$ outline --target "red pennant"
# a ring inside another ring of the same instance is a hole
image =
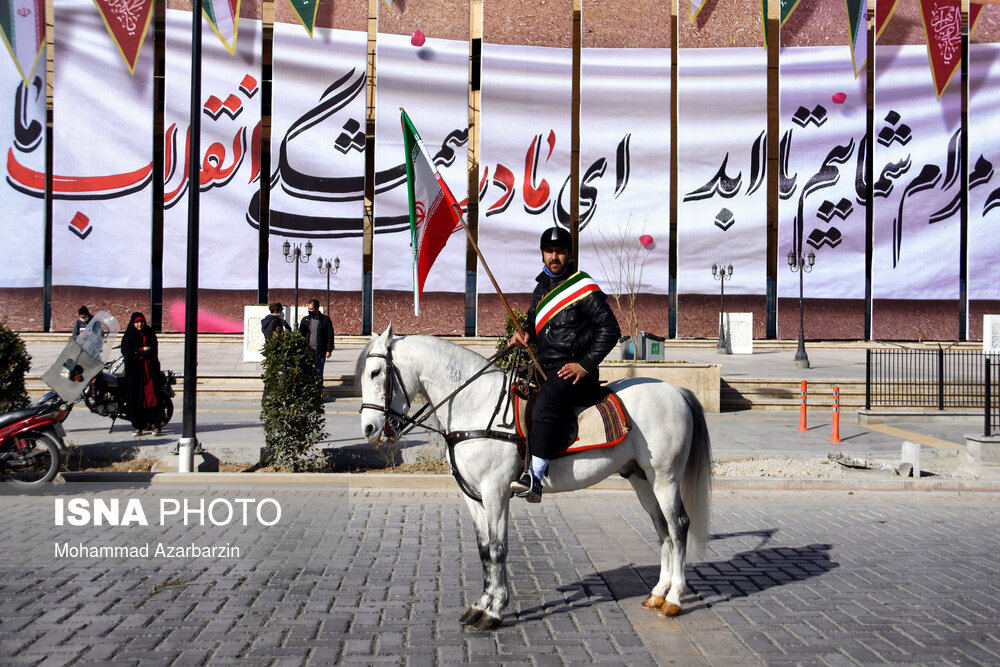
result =
[[[961,65],[961,0],[920,0],[921,11],[927,39],[927,46],[934,84],[939,98],[943,93],[951,78]],[[983,5],[972,4],[969,9],[969,25],[974,26]]]
[[[892,16],[896,8],[897,0],[876,0],[875,17],[875,21],[876,39],[878,39]]]
[[[152,16],[153,0],[94,0],[100,12],[106,27],[131,72],[134,73],[136,62]]]

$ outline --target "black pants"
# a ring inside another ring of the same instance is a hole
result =
[[[558,368],[545,370],[547,378],[541,385],[532,410],[532,421],[528,441],[531,454],[549,460],[563,451],[571,444],[570,438],[575,422],[574,410],[575,406],[590,406],[600,399],[598,373],[589,373],[574,385],[572,379],[561,379],[557,374]]]

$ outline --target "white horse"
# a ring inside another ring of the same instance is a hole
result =
[[[403,418],[418,395],[434,406],[443,400],[435,415],[449,441],[451,469],[464,493],[475,524],[478,547],[484,570],[484,591],[462,616],[460,622],[485,631],[497,628],[510,596],[506,568],[510,483],[521,474],[523,463],[509,428],[488,427],[504,387],[504,373],[494,366],[449,399],[450,394],[486,366],[486,359],[469,349],[431,336],[406,336],[393,338],[391,324],[381,336],[374,335],[358,359],[356,376],[362,388],[361,428],[368,442],[398,439]],[[584,489],[617,472],[627,477],[651,518],[660,541],[661,576],[642,606],[659,610],[660,616],[675,616],[681,612],[680,598],[686,591],[685,558],[700,558],[707,534],[710,510],[711,468],[710,442],[702,407],[691,391],[648,378],[614,382],[610,386],[625,404],[633,426],[626,438],[614,447],[589,450],[552,460],[542,481],[545,494]]]

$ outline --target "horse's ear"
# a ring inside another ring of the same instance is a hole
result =
[[[386,345],[387,349],[393,336],[392,325],[391,319],[390,322],[386,330],[382,333],[380,337],[385,345]]]

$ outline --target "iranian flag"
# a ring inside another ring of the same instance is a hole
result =
[[[456,211],[457,205],[456,200],[435,167],[408,115],[401,108],[401,119],[406,159],[407,183],[413,259],[414,293],[414,314],[419,316],[420,299],[426,279],[431,267],[453,232],[462,228],[462,222]]]

